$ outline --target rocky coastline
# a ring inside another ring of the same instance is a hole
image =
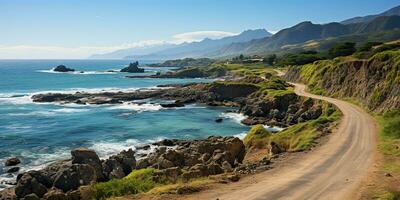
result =
[[[187,181],[193,179],[201,177],[226,173],[231,173],[228,179],[232,181],[236,181],[240,179],[240,174],[246,174],[269,169],[270,159],[266,157],[258,162],[246,163],[242,163],[246,153],[245,146],[239,138],[230,137],[211,136],[205,139],[195,140],[164,140],[151,144],[156,146],[155,150],[149,154],[139,158],[132,149],[125,150],[106,159],[101,160],[93,150],[82,148],[75,149],[71,151],[71,158],[53,163],[43,169],[29,171],[18,175],[15,188],[6,189],[0,192],[0,200],[27,199],[57,199],[61,200],[66,199],[70,200],[87,199],[91,192],[90,185],[99,182],[103,182],[115,179],[120,179],[126,176],[132,171],[147,168],[153,168],[158,170],[153,176],[153,180],[167,179],[172,182],[182,179]],[[148,148],[147,144],[136,149],[144,148]]]
[[[303,99],[292,93],[276,96],[266,99],[264,94],[260,91],[260,87],[254,84],[242,82],[235,83],[216,82],[212,83],[187,84],[181,85],[164,85],[156,89],[139,90],[131,92],[112,92],[90,93],[77,92],[73,94],[57,93],[38,94],[31,97],[34,102],[45,103],[51,102],[56,103],[97,104],[97,105],[106,104],[120,104],[139,100],[152,99],[171,100],[175,103],[160,104],[164,108],[180,107],[193,103],[204,104],[211,106],[222,106],[235,107],[239,108],[239,112],[247,116],[247,118],[241,122],[247,125],[261,124],[276,125],[284,127],[300,122],[318,118],[322,114],[322,108],[310,99]]]
[[[90,199],[91,185],[115,179],[122,179],[133,171],[148,168],[159,170],[153,175],[153,180],[168,180],[172,182],[178,180],[186,180],[226,173],[230,174],[228,180],[233,181],[239,180],[241,174],[247,174],[269,169],[270,160],[274,155],[284,152],[275,150],[281,148],[273,143],[269,144],[264,158],[249,162],[243,162],[248,150],[240,138],[211,136],[206,139],[186,141],[182,140],[164,140],[151,145],[157,146],[154,151],[148,154],[139,154],[135,151],[143,149],[150,149],[149,145],[123,151],[102,161],[94,151],[82,148],[71,150],[71,159],[56,162],[41,170],[25,172],[17,176],[16,187],[0,191],[0,200],[11,199],[66,199],[70,200],[79,199]],[[41,103],[106,104],[120,104],[153,99],[173,101],[173,103],[160,103],[163,108],[181,107],[190,104],[205,104],[209,106],[225,106],[238,108],[239,112],[248,117],[241,122],[247,125],[264,124],[283,127],[315,119],[321,116],[323,111],[320,103],[311,99],[299,97],[291,91],[290,86],[284,81],[271,76],[265,78],[255,77],[243,77],[232,79],[228,81],[216,81],[212,83],[196,83],[177,85],[161,85],[156,89],[143,89],[130,92],[106,92],[92,93],[78,92],[70,94],[62,93],[56,93],[36,94],[31,97],[34,102]]]

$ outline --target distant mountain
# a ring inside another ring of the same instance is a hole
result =
[[[158,51],[147,55],[135,55],[124,57],[128,59],[155,60],[177,59],[191,57],[193,58],[206,57],[217,49],[219,49],[227,45],[234,43],[248,42],[254,39],[258,39],[268,37],[273,35],[264,29],[257,29],[255,30],[247,30],[243,32],[238,35],[230,36],[219,39],[211,39],[207,38],[199,42],[186,43],[176,46],[176,47]]]
[[[144,55],[153,53],[159,51],[164,50],[178,46],[175,44],[170,44],[166,43],[166,44],[155,45],[140,47],[131,48],[118,50],[113,52],[101,54],[95,54],[89,57],[89,59],[121,59],[127,56],[134,55]]]
[[[396,6],[396,7],[390,9],[386,11],[379,14],[374,15],[370,15],[362,17],[356,17],[345,20],[340,23],[344,24],[361,23],[366,23],[370,22],[376,18],[383,16],[391,16],[395,15],[399,16],[400,14],[400,6]]]
[[[308,41],[317,40],[355,34],[370,33],[381,31],[391,30],[400,28],[400,16],[381,16],[367,23],[344,24],[333,22],[335,23],[321,24],[314,24],[308,21],[300,23],[292,27],[282,30],[270,37],[243,43],[235,43],[226,46],[214,52],[213,56],[227,56],[241,53],[246,54],[258,54],[266,52],[276,51],[291,45],[301,44]]]

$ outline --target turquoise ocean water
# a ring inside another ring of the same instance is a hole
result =
[[[113,69],[119,69],[129,64],[128,60],[1,60],[0,65],[0,189],[8,186],[8,182],[15,180],[16,174],[8,174],[4,165],[5,158],[16,156],[22,159],[21,171],[33,169],[39,169],[51,162],[70,157],[69,151],[76,147],[86,147],[96,150],[100,156],[104,158],[125,149],[167,138],[185,139],[204,138],[211,135],[240,135],[250,128],[239,123],[243,116],[233,113],[226,113],[227,108],[217,107],[209,107],[202,105],[191,105],[181,108],[162,109],[158,104],[128,105],[116,105],[86,106],[71,104],[45,104],[33,103],[30,99],[31,94],[50,92],[69,92],[84,91],[88,92],[107,91],[122,91],[153,87],[160,84],[198,82],[205,82],[211,80],[199,79],[136,79],[124,78],[125,73],[111,73],[105,71]],[[50,70],[61,63],[84,73],[55,73]],[[146,74],[169,70],[171,68],[146,68]],[[215,123],[214,120],[220,116],[226,119],[221,123]]]

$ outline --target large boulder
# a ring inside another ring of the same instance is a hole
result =
[[[116,155],[111,157],[112,158],[118,161],[122,166],[123,170],[126,175],[130,173],[134,168],[135,170],[136,165],[135,152],[131,149],[127,149],[129,150],[125,150]]]
[[[103,171],[104,175],[108,180],[115,179],[119,179],[124,177],[125,175],[122,164],[115,159],[114,158],[110,158],[110,159],[105,160],[102,165],[103,165]]]
[[[53,71],[60,72],[71,72],[75,71],[74,69],[66,67],[65,65],[58,65],[57,67],[53,69]]]
[[[84,148],[78,148],[71,151],[72,159],[72,164],[85,164],[89,165],[95,169],[97,180],[100,181],[103,179],[102,166],[101,162],[98,156],[95,151]]]
[[[38,171],[30,171],[23,174],[18,177],[17,184],[15,188],[15,194],[16,194],[18,198],[22,198],[30,194],[34,194],[38,196],[38,197],[42,197],[47,191],[47,187],[45,186],[49,184],[49,179],[40,172]]]
[[[13,157],[8,159],[5,161],[5,166],[13,166],[17,165],[21,163],[20,159],[17,158],[17,157]]]
[[[88,185],[95,182],[97,178],[96,171],[91,165],[85,164],[73,164],[72,166],[68,168],[64,168],[57,172],[56,177],[54,181],[54,187],[55,187],[64,191],[65,192],[78,189],[79,186],[84,185]]]
[[[129,66],[124,68],[119,71],[121,72],[136,73],[142,73],[145,71],[143,70],[145,69],[141,68],[138,67],[139,63],[136,61],[137,62],[130,63]]]

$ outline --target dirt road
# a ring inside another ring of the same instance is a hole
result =
[[[327,101],[336,105],[343,113],[343,118],[338,128],[325,144],[299,159],[290,160],[284,166],[267,171],[244,179],[238,182],[208,190],[189,196],[184,199],[199,199],[204,200],[208,199],[231,200],[254,200],[269,199],[273,200],[282,199],[300,200],[327,199],[343,200],[356,198],[360,184],[370,170],[373,163],[376,150],[376,135],[377,129],[373,118],[366,112],[350,103],[332,98],[314,95],[305,92],[305,86],[300,84],[295,84],[295,91],[298,95],[310,97]]]

